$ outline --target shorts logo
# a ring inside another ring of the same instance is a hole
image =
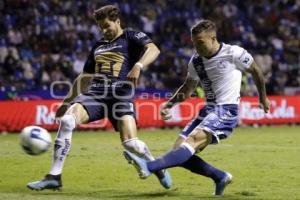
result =
[[[216,135],[223,135],[225,133],[222,131],[216,131],[216,133],[215,131]]]

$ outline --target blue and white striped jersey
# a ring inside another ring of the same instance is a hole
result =
[[[238,104],[240,99],[240,92],[242,75],[242,71],[243,71],[250,67],[253,61],[253,57],[244,49],[238,46],[234,45],[230,45],[222,43],[219,50],[212,57],[208,58],[201,56],[197,53],[192,56],[188,65],[188,77],[195,80],[199,80],[204,90],[207,103],[214,103],[219,105],[226,104]]]

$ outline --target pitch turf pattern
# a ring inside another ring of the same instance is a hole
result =
[[[213,183],[206,178],[200,177],[180,168],[174,168],[170,170],[174,183],[170,190],[163,189],[157,181],[156,177],[152,176],[145,180],[139,180],[136,171],[123,157],[118,135],[112,132],[96,131],[98,132],[78,132],[74,133],[72,148],[65,167],[63,177],[63,187],[61,191],[46,190],[38,192],[27,189],[26,184],[31,181],[39,180],[48,172],[51,161],[51,151],[41,156],[29,156],[24,153],[19,145],[17,134],[0,136],[0,200],[27,200],[38,199],[45,200],[68,199],[72,200],[113,199],[131,200],[136,199],[162,200],[175,199],[217,199],[211,195],[213,191]],[[234,200],[239,199],[290,199],[300,199],[300,161],[299,157],[300,147],[300,126],[286,127],[280,126],[278,127],[250,128],[242,128],[236,129],[232,137],[216,146],[209,146],[201,155],[207,161],[233,174],[235,181],[226,188],[224,199]],[[178,129],[168,129],[164,130],[140,130],[140,138],[146,141],[156,157],[157,156],[170,149],[179,131]]]

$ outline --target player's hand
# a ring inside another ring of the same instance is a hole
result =
[[[69,104],[61,104],[56,113],[55,118],[59,118],[63,116],[69,107]]]
[[[163,103],[162,106],[161,111],[160,109],[160,114],[163,119],[163,120],[167,120],[171,119],[172,116],[170,112],[170,108],[167,107],[167,103]]]
[[[163,120],[167,120],[171,119],[172,115],[171,117],[170,109],[166,108],[164,110],[163,108],[160,112],[161,116],[162,116]]]
[[[261,99],[260,102],[260,108],[264,110],[265,113],[268,113],[270,109],[270,102],[266,97],[265,99]]]
[[[127,74],[127,79],[132,82],[135,86],[135,88],[138,84],[138,79],[140,75],[141,68],[137,65],[134,65],[130,72]]]

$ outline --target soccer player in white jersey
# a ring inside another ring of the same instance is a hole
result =
[[[246,50],[238,46],[219,43],[216,36],[217,32],[216,25],[211,20],[201,20],[191,28],[192,41],[196,51],[190,60],[188,67],[188,73],[185,82],[169,100],[164,105],[161,111],[161,114],[165,120],[170,118],[170,110],[174,104],[183,101],[191,95],[200,80],[200,82],[205,92],[206,105],[201,109],[197,118],[196,118],[187,125],[176,140],[173,150],[153,161],[147,161],[142,159],[127,151],[124,152],[125,158],[138,168],[142,178],[146,178],[156,171],[176,166],[180,166],[197,174],[211,178],[215,184],[214,195],[222,195],[226,186],[232,182],[233,176],[229,173],[216,168],[207,163],[194,153],[196,153],[203,150],[207,145],[217,143],[222,139],[227,138],[238,123],[238,106],[240,98],[240,89],[242,72],[247,72],[251,74],[255,82],[259,95],[259,101],[261,106],[266,114],[269,110],[269,100],[267,99],[263,75],[253,58]]]

